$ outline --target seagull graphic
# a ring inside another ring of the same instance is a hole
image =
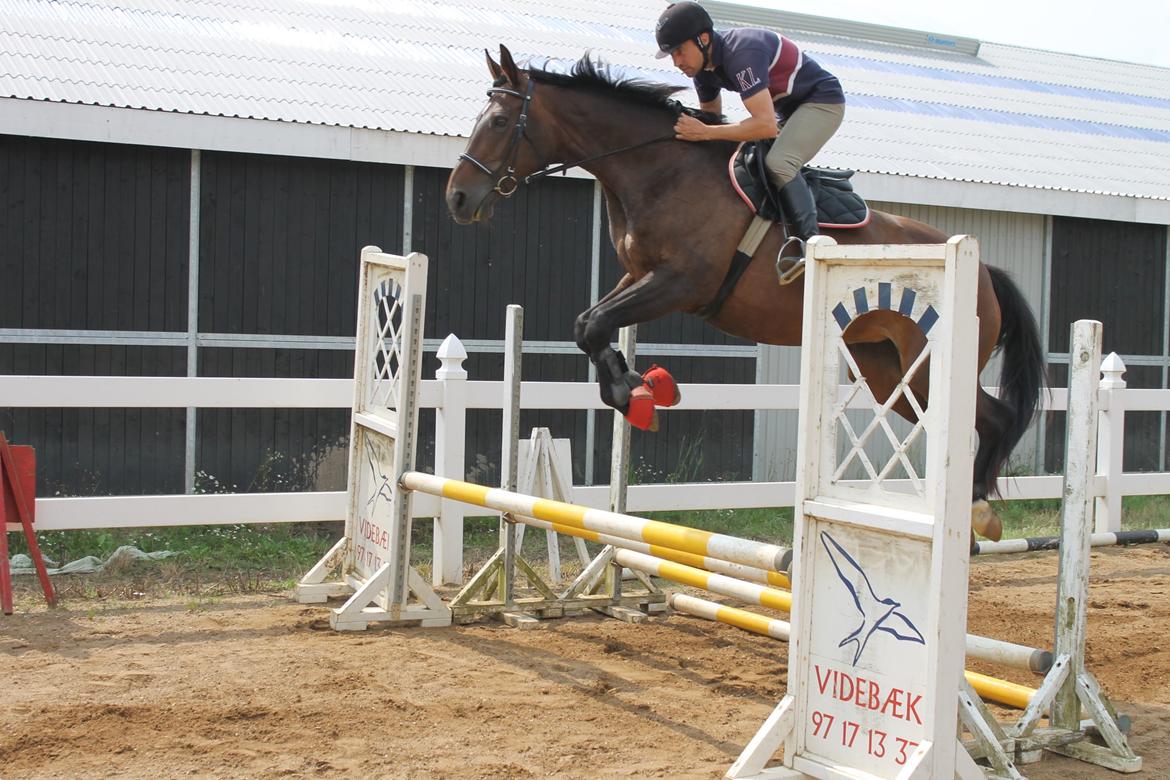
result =
[[[910,619],[900,612],[901,603],[889,598],[879,599],[873,589],[868,577],[857,561],[834,539],[827,532],[821,531],[821,540],[839,577],[851,594],[861,617],[861,624],[840,642],[838,648],[852,643],[856,644],[852,665],[856,666],[871,636],[877,631],[884,631],[899,640],[925,644],[925,639]]]
[[[366,504],[367,509],[371,509],[379,498],[391,503],[394,487],[389,476],[380,472],[378,454],[370,439],[366,436],[365,445],[368,460],[373,479],[378,487],[373,492]]]

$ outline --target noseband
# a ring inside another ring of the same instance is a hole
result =
[[[466,153],[460,154],[459,159],[468,162],[497,182],[493,191],[505,198],[514,194],[520,183],[515,174],[515,163],[521,138],[528,138],[530,145],[532,142],[526,132],[528,113],[536,81],[529,78],[526,92],[522,94],[517,90],[501,87],[495,87],[486,91],[489,97],[495,94],[504,94],[522,98],[522,106],[514,127],[507,151],[498,168],[494,171],[485,164]],[[500,171],[505,171],[501,177]]]

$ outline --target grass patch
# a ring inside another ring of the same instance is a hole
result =
[[[1060,532],[1061,516],[1061,502],[1057,499],[1036,499],[992,502],[1004,525],[1004,538],[1057,536]],[[1160,495],[1122,497],[1122,530],[1162,529],[1170,527],[1170,496]]]
[[[289,524],[210,526],[41,532],[37,534],[38,545],[45,556],[61,565],[90,555],[105,560],[119,547],[127,544],[146,552],[173,551],[179,555],[158,561],[132,561],[108,568],[99,573],[55,576],[54,585],[63,597],[98,599],[182,594],[197,595],[269,591],[290,588],[302,574],[326,552],[341,532],[341,523],[331,523],[337,530]],[[10,534],[11,553],[27,553],[27,544],[21,534]],[[35,577],[18,577],[15,581],[25,590],[39,590]]]
[[[308,524],[240,525],[46,532],[38,533],[38,542],[45,555],[61,564],[91,555],[105,560],[121,545],[130,545],[147,552],[170,550],[180,555],[160,561],[135,561],[95,575],[65,575],[54,578],[62,597],[100,600],[111,598],[131,599],[162,595],[189,595],[197,600],[230,593],[283,591],[289,589],[327,551],[342,533],[341,523]],[[793,537],[793,513],[792,508],[658,512],[653,519],[774,544],[791,545]],[[1005,538],[1058,535],[1060,503],[1056,500],[994,502],[1005,526]],[[498,521],[496,515],[465,518],[464,548],[465,576],[470,576],[495,552],[498,542]],[[1123,528],[1130,529],[1170,527],[1170,496],[1128,496],[1123,503]],[[414,521],[412,558],[422,575],[429,580],[433,548],[431,519]],[[528,528],[523,546],[526,557],[543,571],[547,559],[546,536],[540,529]],[[579,569],[573,538],[561,536],[560,551],[565,576],[570,577]],[[16,577],[17,588],[28,596],[40,590],[35,577]],[[11,553],[27,552],[22,534],[9,534]],[[590,543],[589,550],[594,554],[600,547]]]

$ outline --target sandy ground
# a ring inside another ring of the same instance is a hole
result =
[[[281,593],[206,600],[151,600],[119,605],[74,599],[48,612],[26,593],[15,616],[0,618],[0,777],[7,778],[331,778],[719,777],[785,691],[786,645],[680,615],[642,626],[593,617],[550,621],[524,632],[493,623],[445,629],[385,629],[352,635],[329,631],[324,608],[297,605]],[[1170,598],[1170,546],[1094,551],[1088,663],[1120,710],[1134,717],[1132,744],[1145,761],[1144,777],[1170,778]],[[1050,644],[1056,556],[1046,553],[1024,558],[978,559],[972,569],[970,630],[1015,641]],[[1117,777],[1113,773],[1054,756],[1024,768],[1028,777],[1042,780]],[[1035,685],[1026,672],[1001,675]]]

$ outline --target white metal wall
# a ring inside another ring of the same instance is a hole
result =
[[[951,235],[966,233],[979,238],[982,260],[1009,272],[1026,297],[1041,327],[1046,320],[1045,283],[1047,264],[1049,218],[1043,215],[877,202],[870,202],[872,208],[913,218],[935,226]],[[754,437],[753,480],[791,480],[795,477],[797,412],[792,411],[757,412]],[[799,383],[799,348],[761,346],[757,367],[757,381],[761,383]],[[1035,465],[1036,436],[1030,435],[1016,448],[1012,468],[1032,473]],[[983,372],[983,385],[995,385],[1000,363],[995,358]]]

